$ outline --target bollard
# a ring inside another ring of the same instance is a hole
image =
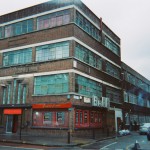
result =
[[[70,129],[68,132],[68,144],[70,144]]]
[[[136,141],[134,147],[133,146],[132,150],[139,150],[140,148],[140,146],[137,140]]]

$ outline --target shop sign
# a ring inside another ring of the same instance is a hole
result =
[[[84,103],[91,103],[91,98],[87,97],[84,97]]]
[[[34,109],[38,109],[51,108],[71,108],[72,106],[71,102],[67,103],[63,103],[55,104],[33,104],[32,107]]]
[[[22,109],[4,109],[4,114],[7,115],[21,115],[22,113]]]

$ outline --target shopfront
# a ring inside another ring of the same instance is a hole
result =
[[[68,128],[69,122],[69,110],[72,106],[71,103],[61,103],[59,104],[33,104],[32,107],[33,111],[32,118],[32,123],[33,127],[42,128]]]

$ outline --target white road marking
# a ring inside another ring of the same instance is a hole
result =
[[[21,149],[20,148],[24,149],[37,150],[42,150],[44,149],[31,148],[18,147],[8,146],[6,146],[0,145],[0,147],[9,148]]]
[[[113,142],[115,143],[112,143],[101,148],[99,149],[102,150],[106,150],[106,148],[112,145],[117,143],[118,142]]]

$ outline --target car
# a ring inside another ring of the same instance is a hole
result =
[[[150,127],[148,128],[147,137],[148,141],[150,141]]]
[[[139,130],[139,134],[143,135],[141,134],[147,134],[148,130],[149,127],[150,129],[150,123],[144,123],[140,126]]]

